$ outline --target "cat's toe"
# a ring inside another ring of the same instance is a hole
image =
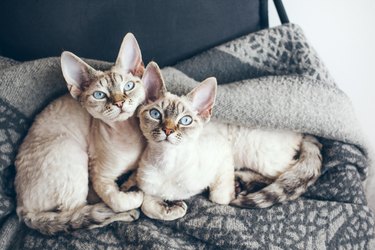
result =
[[[178,201],[177,200],[176,205],[181,207],[182,209],[186,211],[187,209],[187,204],[183,201]]]
[[[140,215],[140,211],[138,209],[135,209],[130,211],[129,212],[130,217],[134,220],[133,221],[138,219]]]
[[[175,220],[184,216],[185,215],[187,210],[187,206],[185,202],[181,201],[166,201],[161,205],[165,208],[164,209],[165,214],[163,219],[166,220]]]
[[[235,181],[235,191],[236,197],[240,192],[241,194],[242,189],[241,184],[239,181]]]
[[[237,197],[238,195],[246,190],[245,185],[245,183],[238,177],[236,177],[235,182],[235,196]]]

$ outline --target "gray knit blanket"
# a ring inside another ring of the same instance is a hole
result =
[[[214,114],[215,119],[244,126],[285,129],[316,135],[323,145],[322,153],[324,159],[322,175],[315,184],[299,199],[265,209],[244,209],[214,204],[207,199],[206,193],[187,200],[188,211],[185,217],[171,222],[156,221],[141,215],[140,219],[131,223],[115,222],[105,227],[92,230],[78,230],[72,233],[61,233],[55,236],[45,236],[19,222],[15,210],[16,205],[13,184],[15,172],[14,160],[18,147],[37,113],[51,101],[67,91],[60,67],[59,58],[49,58],[21,63],[0,57],[0,238],[0,249],[221,249],[375,249],[374,238],[374,215],[367,206],[362,182],[366,178],[369,162],[364,141],[349,99],[337,86],[320,59],[307,41],[299,27],[289,24],[247,35],[207,51],[172,67],[164,68],[163,72],[169,91],[179,94],[186,93],[200,81],[210,76],[215,76],[220,84]],[[91,65],[100,69],[109,68],[110,63],[88,60]]]

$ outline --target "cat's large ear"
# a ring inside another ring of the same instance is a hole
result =
[[[197,111],[200,116],[206,119],[210,117],[212,113],[212,109],[214,105],[216,96],[217,88],[217,81],[215,77],[210,77],[205,80],[191,91],[187,96],[189,100],[190,100],[192,104],[193,110]]]
[[[159,66],[154,62],[150,62],[147,66],[143,75],[142,80],[145,87],[146,93],[146,102],[154,102],[165,95],[166,89],[164,82]]]
[[[138,43],[136,39],[132,33],[127,33],[124,38],[122,43],[120,49],[114,68],[124,73],[131,73],[135,76],[142,77],[144,70],[144,65],[142,59],[141,51],[139,47]]]
[[[78,98],[82,92],[83,89],[88,86],[91,81],[96,75],[97,71],[90,66],[78,57],[72,53],[66,51],[61,54],[61,66],[64,78],[65,78],[70,93],[74,98]]]

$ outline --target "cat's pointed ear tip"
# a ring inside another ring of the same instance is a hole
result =
[[[61,54],[61,58],[64,58],[71,55],[72,53],[68,51],[63,51]]]
[[[149,62],[146,68],[150,68],[159,69],[159,68],[158,64],[154,61],[150,61],[152,62]]]
[[[126,34],[123,39],[123,41],[131,40],[136,41],[137,41],[134,34],[130,32],[126,33]]]
[[[157,63],[153,61],[152,61],[148,63],[145,69],[145,72],[152,72],[156,73],[160,75],[161,73],[160,74],[160,69]]]
[[[215,77],[210,77],[206,79],[210,81],[217,84],[217,78]]]
[[[77,58],[77,56],[73,53],[69,51],[63,51],[61,55],[61,59],[60,59],[61,61],[68,60],[72,58]]]
[[[74,54],[68,51],[63,51],[61,55],[60,60],[61,66],[63,69],[64,71],[64,67],[71,62],[72,58],[74,58]]]
[[[135,37],[133,33],[131,32],[127,32],[129,33],[126,33],[125,37]]]
[[[203,81],[204,83],[212,85],[216,88],[217,86],[217,81],[216,77],[210,77],[208,78]]]

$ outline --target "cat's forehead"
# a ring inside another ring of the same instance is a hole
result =
[[[180,97],[176,95],[170,93],[166,93],[165,97],[160,100],[158,104],[159,107],[164,111],[166,115],[171,116],[177,116],[182,113],[191,112],[192,112],[190,105],[188,101],[184,96]]]
[[[96,83],[104,87],[110,87],[116,84],[123,83],[125,83],[129,81],[139,81],[140,79],[139,77],[135,76],[134,77],[131,73],[123,74],[122,74],[118,72],[110,71],[106,71],[108,72],[104,72],[96,79]]]

